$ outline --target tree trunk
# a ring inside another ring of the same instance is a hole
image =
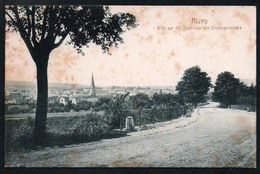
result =
[[[38,57],[37,56],[37,60],[40,60],[34,63],[36,63],[37,73],[37,101],[36,112],[34,129],[33,136],[34,141],[35,145],[37,145],[41,146],[45,144],[46,134],[46,124],[47,116],[48,96],[48,82],[47,71],[49,54],[45,54]]]

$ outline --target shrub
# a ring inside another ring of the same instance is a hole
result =
[[[18,107],[12,107],[14,108],[10,108],[7,112],[9,114],[15,114],[22,113],[22,110]]]
[[[105,103],[103,103],[100,108],[102,109],[100,110],[104,110],[104,111],[109,109],[109,105]]]
[[[193,111],[191,107],[192,106],[187,106],[184,108],[180,105],[176,105],[175,107],[157,108],[156,107],[149,109],[138,109],[124,110],[122,116],[122,123],[123,127],[125,124],[125,120],[126,116],[132,116],[134,120],[135,125],[142,125],[154,123],[159,122],[166,121],[178,118],[185,114],[185,110],[191,109],[189,110],[192,111]]]
[[[228,108],[227,104],[221,103],[220,103],[218,107],[221,108]]]
[[[97,113],[92,113],[84,116],[72,117],[51,117],[47,119],[47,128],[46,132],[47,136],[45,146],[63,146],[65,145],[81,143],[98,140],[102,138],[112,137],[115,136],[119,136],[119,135],[113,135],[111,125],[111,119],[107,114],[99,115],[95,114]],[[24,120],[13,120],[8,122],[8,130],[14,128],[9,123],[16,124],[20,124],[19,126],[15,125],[17,128],[6,135],[6,143],[7,151],[10,151],[10,149],[21,149],[19,148],[27,149],[33,148],[33,134],[34,120],[31,116]],[[121,132],[120,136],[123,136]]]
[[[73,117],[67,117],[59,118],[59,121],[58,119],[54,117],[49,119],[47,123],[47,139],[46,146],[53,146],[58,145],[60,146],[68,144],[74,144],[92,141],[94,140],[98,140],[105,136],[107,134],[108,134],[111,129],[107,115],[98,115],[95,113],[90,113],[85,116]]]
[[[6,127],[7,133],[5,139],[6,150],[8,151],[11,149],[18,148],[16,149],[25,148],[29,148],[33,147],[32,139],[33,137],[34,119],[33,117],[29,116],[24,120],[19,120],[21,123],[14,126],[18,126],[18,128],[13,130],[9,130],[7,129],[11,129],[8,124],[6,124],[7,128]],[[17,122],[19,121],[13,121],[13,123]]]
[[[34,118],[30,116],[29,115],[24,123],[24,124],[21,125],[19,129],[20,131],[19,137],[17,139],[20,145],[23,146],[27,146],[31,147],[32,145],[33,132],[34,126]]]
[[[254,96],[242,96],[238,98],[238,104],[247,105],[253,106],[256,105],[256,97]]]

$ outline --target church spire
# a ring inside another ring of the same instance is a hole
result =
[[[91,85],[91,91],[90,95],[93,97],[97,96],[96,95],[96,93],[95,86],[93,73],[92,72]]]

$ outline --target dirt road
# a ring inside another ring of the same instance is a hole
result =
[[[7,154],[5,158],[7,166],[44,167],[244,167],[249,168],[256,167],[256,113],[216,108],[213,104],[207,106],[195,109],[191,117],[184,117],[171,121],[158,124],[158,127],[148,130],[130,133],[129,136],[115,139],[103,140],[96,142],[73,145],[62,148],[48,148],[39,151],[21,152],[18,154]]]

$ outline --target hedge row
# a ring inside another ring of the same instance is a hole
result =
[[[112,130],[110,121],[111,119],[109,115],[98,115],[94,113],[92,114],[88,114],[84,116],[62,117],[51,117],[47,119],[47,129],[46,131],[47,135],[46,142],[45,146],[61,146],[80,143],[88,142],[106,138],[116,137],[125,135],[126,133],[121,131],[116,132]],[[34,123],[34,120],[31,116],[26,119],[20,120],[6,120],[5,127],[5,150],[8,151],[16,149],[30,149],[34,148],[32,139]]]
[[[106,138],[120,137],[126,135],[126,132],[122,131],[117,131],[113,130],[114,126],[113,124],[114,116],[105,113],[102,115],[98,115],[94,112],[95,113],[90,113],[83,116],[50,117],[47,120],[47,128],[46,132],[47,134],[46,142],[45,146],[61,146],[80,143],[88,142]],[[8,151],[16,149],[30,149],[34,148],[32,139],[34,123],[34,120],[31,116],[26,119],[16,120],[6,120],[5,125],[5,150]],[[161,108],[143,109],[141,110],[135,109],[124,111],[121,117],[122,121],[122,128],[125,124],[125,118],[128,116],[132,116],[134,119],[135,125],[142,125],[165,121],[173,119],[178,118],[187,112],[187,108],[176,107],[174,108]]]

